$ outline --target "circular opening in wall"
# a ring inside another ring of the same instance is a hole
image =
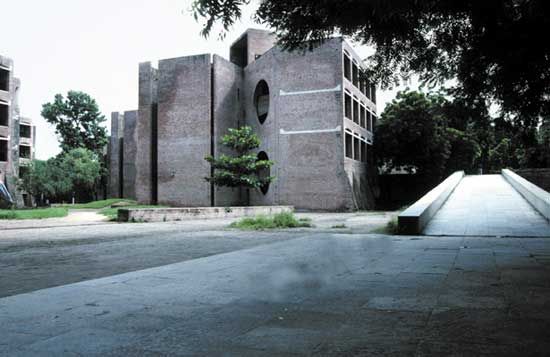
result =
[[[264,168],[260,170],[259,169],[258,175],[260,179],[264,179],[270,176],[270,168]],[[262,151],[260,152],[259,152],[257,156],[257,160],[269,160],[269,158],[266,152]],[[268,193],[269,187],[269,183],[266,183],[260,187],[260,190],[264,195]]]
[[[260,80],[257,85],[254,94],[254,105],[255,105],[258,118],[260,125],[264,123],[268,115],[269,109],[269,88],[265,80]]]

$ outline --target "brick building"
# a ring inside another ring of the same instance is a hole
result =
[[[15,203],[19,206],[31,204],[31,197],[25,193],[17,190],[17,178],[24,173],[26,165],[30,164],[34,156],[36,129],[32,124],[32,120],[21,116],[18,104],[18,97],[20,89],[20,80],[13,75],[13,61],[6,57],[0,55],[0,182],[6,187]]]
[[[249,29],[230,46],[230,61],[219,56],[207,54],[160,60],[157,69],[148,62],[139,65],[139,107],[137,112],[113,113],[112,118],[110,196],[115,197],[131,197],[143,203],[155,203],[179,206],[225,206],[237,204],[245,197],[251,205],[269,205],[286,204],[305,209],[332,210],[366,209],[373,207],[373,196],[369,182],[369,163],[373,139],[373,127],[376,121],[375,85],[360,79],[361,59],[343,38],[333,38],[311,51],[286,52],[276,46],[274,36],[268,31]],[[228,128],[251,125],[262,141],[257,156],[275,161],[270,174],[277,178],[274,182],[258,191],[242,192],[237,189],[213,187],[203,179],[211,174],[210,164],[203,159],[208,155],[218,155],[227,149],[219,143]]]

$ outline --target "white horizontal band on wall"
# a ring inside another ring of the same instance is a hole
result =
[[[305,134],[307,134],[326,133],[335,132],[340,132],[341,130],[341,126],[337,126],[336,128],[330,129],[307,130],[293,131],[287,131],[283,129],[280,129],[280,134],[283,135]]]
[[[337,85],[336,87],[332,88],[315,90],[297,91],[285,92],[287,91],[281,90],[280,89],[279,95],[281,96],[296,95],[307,94],[311,94],[329,92],[336,92],[341,91],[341,85]]]

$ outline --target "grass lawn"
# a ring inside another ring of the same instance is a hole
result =
[[[53,207],[51,208],[23,209],[6,209],[0,210],[0,219],[39,219],[48,218],[65,217],[68,213],[68,209],[64,207]]]
[[[120,209],[135,208],[160,208],[165,207],[167,206],[151,205],[140,205],[136,204],[134,205],[129,205],[127,206],[114,208],[108,207],[101,209],[98,213],[107,217],[112,221],[116,221],[118,216],[118,210]]]
[[[66,207],[72,209],[101,209],[109,207],[115,203],[124,202],[130,204],[136,204],[136,202],[132,200],[127,199],[115,198],[110,199],[94,201],[88,203],[78,204],[66,204],[61,207]]]
[[[398,218],[394,217],[384,226],[376,229],[372,231],[372,233],[385,234],[392,235],[396,235],[399,233],[398,230]]]
[[[258,230],[284,228],[311,227],[311,219],[305,218],[297,219],[292,212],[282,212],[284,213],[279,213],[273,216],[264,216],[248,217],[232,223],[229,227],[233,228],[237,228],[245,230]]]

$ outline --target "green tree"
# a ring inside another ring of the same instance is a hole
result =
[[[93,199],[93,195],[101,177],[102,171],[100,160],[96,153],[84,148],[78,148],[69,151],[59,157],[59,165],[61,169],[70,179],[72,188],[72,192],[78,201],[85,201]]]
[[[434,181],[438,180],[444,175],[447,160],[450,155],[451,146],[441,108],[445,99],[439,95],[428,95],[418,92],[399,92],[396,97],[385,109],[376,128],[376,154],[378,163],[382,170],[387,172],[393,169],[402,169],[425,176]]]
[[[450,143],[450,155],[447,160],[445,167],[445,174],[448,175],[456,171],[460,171],[464,170],[466,173],[473,174],[477,173],[478,161],[481,155],[481,150],[479,145],[474,136],[465,131],[462,131],[454,128],[448,127],[446,133]]]
[[[41,115],[45,118],[48,123],[55,125],[56,133],[59,137],[60,141],[60,145],[63,152],[68,152],[73,149],[81,148],[85,148],[100,156],[108,140],[105,127],[102,124],[107,120],[100,112],[96,101],[87,94],[79,91],[69,91],[66,99],[60,94],[56,95],[54,101],[43,105]]]
[[[547,117],[542,120],[542,122],[538,132],[538,136],[540,151],[540,161],[542,167],[550,167],[550,117]]]
[[[222,137],[221,143],[232,150],[236,154],[232,155],[221,154],[217,159],[211,156],[204,158],[212,165],[213,171],[213,176],[205,178],[207,181],[217,186],[222,186],[234,188],[238,187],[242,188],[257,189],[261,189],[274,180],[274,177],[265,174],[274,163],[269,160],[258,159],[258,156],[250,151],[260,146],[260,141],[258,137],[248,125],[237,129],[229,129],[227,134]]]
[[[19,184],[19,188],[34,196],[39,205],[43,204],[46,199],[52,200],[70,194],[72,187],[72,182],[69,173],[59,165],[59,160],[57,157],[46,160],[48,161],[35,160],[28,166],[25,174],[20,176]]]
[[[20,179],[19,184],[19,188],[34,196],[37,201],[41,202],[46,199],[53,201],[70,200],[74,194],[78,200],[86,200],[92,197],[97,182],[101,175],[101,165],[96,155],[89,150],[82,148],[78,148],[59,155],[46,161],[34,160]]]
[[[350,37],[359,43],[373,45],[377,51],[368,61],[369,69],[367,73],[384,87],[391,86],[402,76],[407,77],[414,73],[418,74],[423,82],[431,84],[443,83],[450,79],[456,79],[461,92],[471,103],[478,98],[490,99],[501,105],[504,112],[517,113],[530,117],[550,114],[550,42],[540,38],[550,26],[550,2],[543,0],[421,0],[346,0],[263,0],[255,13],[255,20],[274,29],[282,46],[288,49],[302,47],[305,40],[310,47],[336,33]],[[195,15],[206,20],[202,34],[209,35],[215,23],[220,22],[226,32],[241,15],[240,8],[250,0],[195,0],[193,7]]]

